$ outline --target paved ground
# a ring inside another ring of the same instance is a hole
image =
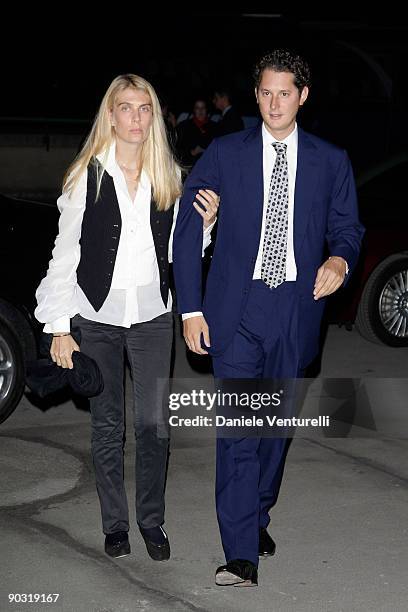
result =
[[[324,397],[324,408],[340,414],[339,435],[350,434],[347,438],[325,436],[319,430],[302,432],[292,444],[279,503],[272,515],[271,532],[278,543],[275,558],[260,562],[258,589],[218,588],[213,583],[214,568],[223,561],[214,508],[214,439],[191,431],[174,429],[167,490],[166,527],[171,538],[172,558],[168,563],[154,563],[147,555],[132,514],[133,528],[130,533],[132,555],[115,561],[103,554],[103,541],[89,449],[89,414],[69,401],[43,411],[25,397],[13,415],[0,428],[0,523],[1,533],[0,612],[58,610],[77,612],[168,611],[190,610],[216,612],[260,611],[363,612],[407,610],[407,485],[408,481],[406,400],[408,389],[408,351],[367,343],[355,333],[331,326],[325,345],[321,374],[309,387],[305,406],[311,408]],[[57,603],[8,603],[9,593],[60,593]],[[135,494],[132,480],[134,445],[129,432],[126,456],[126,480],[130,504]],[[183,345],[177,340],[176,377],[197,377],[186,361]],[[353,382],[325,381],[321,377],[354,378]],[[203,374],[199,380],[207,383],[210,376]]]

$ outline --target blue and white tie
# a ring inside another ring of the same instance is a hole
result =
[[[271,288],[275,288],[286,280],[286,259],[288,228],[288,212],[289,198],[288,175],[288,168],[286,152],[287,146],[285,143],[274,142],[272,144],[276,151],[276,158],[271,177],[268,202],[266,214],[265,231],[263,245],[261,276],[262,280]]]

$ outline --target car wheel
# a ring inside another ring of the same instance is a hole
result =
[[[402,253],[390,256],[379,265],[371,274],[364,289],[358,309],[356,320],[356,328],[362,336],[371,341],[395,347],[408,347],[408,256]]]
[[[14,410],[19,402],[24,388],[24,362],[22,350],[18,340],[8,326],[4,323],[0,321],[0,423],[7,419]]]

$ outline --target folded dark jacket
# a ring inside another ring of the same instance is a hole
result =
[[[43,397],[69,386],[75,394],[87,397],[92,397],[98,395],[103,391],[104,385],[102,375],[96,362],[90,357],[79,351],[74,351],[72,355],[73,369],[63,368],[52,361],[49,352],[52,340],[52,334],[43,334],[40,344],[40,354],[44,355],[48,355],[35,361],[29,362],[26,369],[26,384],[35,394]],[[77,334],[72,334],[76,342],[79,344],[80,338]]]

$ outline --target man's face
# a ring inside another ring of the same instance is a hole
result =
[[[294,77],[293,73],[287,72],[277,72],[271,69],[265,69],[262,74],[261,81],[258,88],[255,92],[256,97],[263,120],[267,128],[272,135],[279,140],[282,140],[291,133],[294,127],[297,113],[299,108],[305,101],[308,95],[308,88],[304,87],[300,93],[294,83]]]
[[[127,88],[119,93],[115,99],[113,108],[110,113],[111,122],[115,130],[116,138],[127,143],[137,144],[141,144],[147,139],[153,118],[151,101],[149,95],[144,91],[131,88]]]
[[[218,92],[215,92],[213,99],[213,103],[216,109],[222,111],[225,107],[226,105],[225,96],[220,95]]]

